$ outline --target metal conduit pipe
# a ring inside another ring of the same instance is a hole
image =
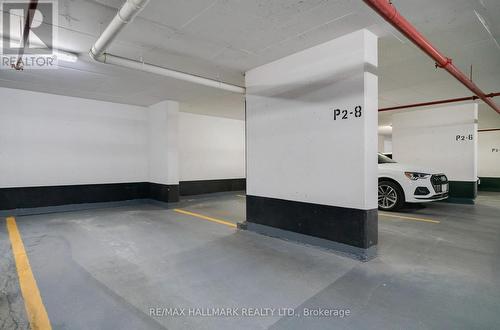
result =
[[[18,54],[18,59],[15,65],[11,66],[16,70],[23,70],[22,58],[25,52],[26,46],[28,42],[31,29],[36,10],[38,6],[38,0],[31,0],[29,4],[27,13],[24,27],[22,37],[22,44],[21,42],[22,47],[20,47]]]
[[[490,129],[479,129],[478,132],[487,132],[500,131],[500,128],[494,128]]]
[[[473,82],[453,64],[451,59],[445,56],[409,22],[402,16],[392,4],[390,0],[362,0],[370,7],[405,36],[429,56],[436,62],[436,66],[444,69],[447,71],[470,90],[479,98],[500,114],[500,107],[490,98]]]
[[[478,100],[480,98],[477,96],[469,96],[471,97],[466,97],[449,99],[433,101],[404,105],[385,108],[383,108],[379,109],[379,112],[390,111],[404,109],[427,106],[443,104],[453,103]],[[500,96],[500,92],[496,92],[498,93],[492,93],[485,95],[489,98],[497,97]]]
[[[246,92],[246,88],[239,86],[230,84],[219,81],[158,66],[114,55],[105,52],[109,46],[125,26],[134,19],[150,0],[127,0],[115,17],[100,36],[92,47],[89,53],[91,58],[99,62],[128,68],[142,71],[203,85],[242,94]]]
[[[211,79],[174,70],[126,58],[104,53],[104,54],[94,59],[100,62],[113,65],[129,68],[177,79],[224,90],[237,93],[245,93],[245,88]]]

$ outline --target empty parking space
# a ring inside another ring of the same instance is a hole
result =
[[[442,216],[440,224],[402,221],[380,221],[380,252],[376,261],[361,264],[347,257],[325,250],[238,230],[171,209],[149,204],[55,214],[25,216],[15,219],[53,329],[70,323],[72,330],[106,326],[124,329],[151,328],[265,328],[288,329],[346,327],[357,327],[372,321],[379,327],[391,328],[413,323],[421,326],[462,329],[479,328],[492,328],[500,321],[497,314],[500,289],[498,278],[498,256],[492,251],[498,244],[497,208],[487,205],[490,200],[500,201],[500,195],[488,195],[473,208],[465,205],[454,217],[443,217],[455,207],[447,204],[433,205],[419,211],[435,218]],[[206,309],[215,307],[242,308],[259,308],[292,309],[297,315],[320,308],[348,311],[349,316],[333,318],[313,317],[304,318],[274,315],[235,317],[194,315],[165,315],[164,308]],[[215,208],[225,205],[227,212],[237,212],[240,203],[231,193],[214,197],[211,202],[186,201],[182,209],[198,209],[201,202],[207,211],[212,202]],[[13,309],[11,314],[17,323],[27,325],[27,317],[20,308]],[[12,266],[6,269],[12,282],[23,281]],[[10,283],[10,296],[26,295],[15,284]],[[3,249],[11,255],[5,259],[13,260],[12,249]],[[7,240],[4,223],[2,245]],[[468,318],[477,313],[482,314],[482,318]],[[203,216],[212,217],[216,212],[206,212]]]

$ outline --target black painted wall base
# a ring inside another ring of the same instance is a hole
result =
[[[242,191],[246,189],[246,179],[242,178],[238,179],[228,179],[210,180],[188,181],[180,181],[180,195],[183,196],[197,195],[211,193],[233,191]]]
[[[159,201],[164,202],[178,202],[180,199],[179,189],[179,185],[168,185],[153,183],[149,183],[149,194],[148,198]]]
[[[372,247],[376,246],[378,242],[378,209],[368,210],[353,209],[278,199],[247,195],[247,224],[248,228],[265,226],[289,232],[312,237],[337,243],[335,249],[348,253],[354,254],[363,259],[370,255],[369,251],[373,251]]]
[[[449,197],[446,201],[450,203],[469,204],[474,204],[474,201],[477,196],[478,186],[477,182],[461,181],[449,181]]]
[[[141,199],[152,199],[164,202],[174,202],[179,201],[179,185],[166,185],[141,182],[139,183],[125,183],[103,184],[78,185],[56,186],[27,187],[9,188],[0,188],[0,210],[6,210],[77,204],[111,202]]]
[[[500,178],[490,177],[480,177],[480,183],[478,186],[478,190],[481,191],[487,191],[500,192]]]
[[[245,190],[246,186],[246,179],[222,179],[218,180],[186,181],[182,182],[178,185],[169,185],[145,182],[133,183],[96,184],[82,185],[51,186],[31,187],[5,188],[0,188],[0,210],[7,210],[77,204],[111,202],[141,199],[151,199],[163,202],[178,202],[181,195],[185,196],[228,191],[238,191]]]

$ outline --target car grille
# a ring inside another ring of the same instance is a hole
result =
[[[443,185],[448,183],[448,178],[443,174],[440,174],[436,175],[432,175],[431,179],[431,183],[436,193],[441,193],[443,192],[442,187]]]

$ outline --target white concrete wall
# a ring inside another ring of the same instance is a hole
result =
[[[479,168],[479,177],[485,177],[500,178],[500,131],[492,131],[488,132],[479,132],[478,152],[478,156],[479,160],[478,164]]]
[[[20,90],[0,88],[2,103],[0,110],[0,188],[17,187],[134,182],[151,182],[163,184],[177,184],[180,176],[182,180],[199,180],[245,178],[245,126],[244,121],[179,112],[179,103],[171,101],[162,102],[148,108]]]
[[[247,101],[247,193],[251,195],[334,206],[355,208],[365,210],[377,208],[377,161],[378,81],[376,76],[370,72],[377,67],[377,37],[370,32],[362,30],[259,67],[246,73]],[[335,109],[347,110],[347,119],[335,118]],[[362,116],[358,118],[353,115],[356,106],[362,106]]]
[[[132,182],[148,181],[148,124],[147,109],[140,107],[12,89],[0,88],[1,107],[0,112],[0,188],[15,187]]]
[[[383,153],[385,152],[385,136],[379,134],[378,137],[378,152]]]
[[[180,112],[179,115],[179,163],[180,181],[219,179],[245,178],[245,122],[241,120],[223,118]]]
[[[179,169],[178,146],[179,141],[178,137],[179,133],[179,103],[172,101],[164,101],[149,107],[148,113],[149,125],[149,182],[161,184],[178,184],[179,180]]]
[[[379,134],[378,139],[378,151],[381,153],[391,153],[392,151],[392,138],[391,136],[383,135]]]
[[[384,152],[387,153],[392,153],[392,148],[393,150],[392,143],[392,137],[390,137],[386,136],[384,143]]]
[[[386,125],[382,125],[378,127],[378,151],[382,153],[391,153],[392,151],[392,126]],[[380,119],[380,113],[379,115],[379,121]]]
[[[398,113],[393,116],[393,157],[397,162],[443,171],[453,181],[477,181],[477,146],[478,142],[477,127],[478,112],[476,104],[460,104],[443,107],[439,107]],[[457,136],[464,136],[465,140],[459,139],[457,140]]]

